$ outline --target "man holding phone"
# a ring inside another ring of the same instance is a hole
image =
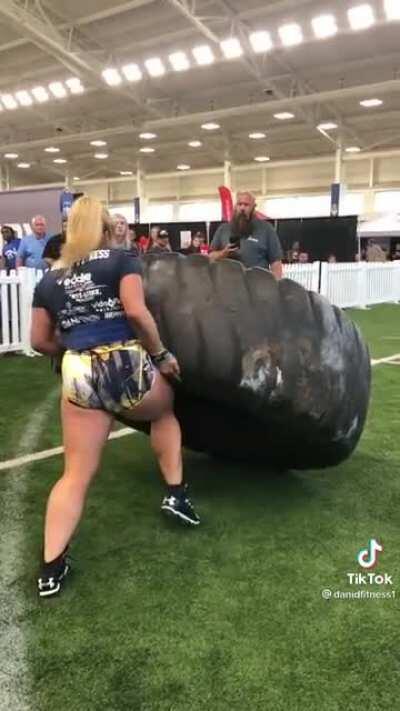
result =
[[[277,279],[281,279],[283,274],[282,265],[282,250],[277,233],[269,222],[255,217],[255,210],[256,204],[254,196],[248,192],[239,192],[232,219],[229,223],[222,224],[217,230],[211,244],[210,260],[215,261],[225,258],[239,259],[245,267],[258,267],[269,268]]]

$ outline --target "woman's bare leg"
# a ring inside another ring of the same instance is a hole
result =
[[[157,370],[151,391],[145,395],[140,404],[133,409],[129,416],[132,421],[151,421],[151,443],[167,486],[167,494],[162,503],[161,509],[166,515],[171,516],[185,524],[198,525],[200,521],[188,497],[186,487],[183,481],[181,444],[181,429],[173,411],[174,395],[171,385]]]
[[[82,513],[88,488],[97,471],[104,445],[107,440],[114,418],[108,413],[98,410],[80,408],[63,399],[61,407],[65,454],[63,475],[54,486],[49,496],[46,513],[45,528],[44,559],[46,563],[58,558],[66,548],[80,520]]]
[[[172,388],[165,378],[157,370],[151,390],[145,395],[140,403],[132,411],[129,416],[133,421],[151,421],[151,444],[158,461],[163,477],[168,485],[180,485],[182,481],[181,429],[173,411],[174,395]]]

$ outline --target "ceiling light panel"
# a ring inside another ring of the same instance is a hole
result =
[[[31,96],[28,91],[24,90],[20,90],[20,91],[15,92],[15,98],[20,106],[24,107],[28,107],[33,105],[33,100]]]
[[[107,159],[109,156],[109,154],[107,153],[95,153],[94,156],[96,159],[101,160]]]
[[[214,54],[211,49],[208,45],[201,45],[196,47],[191,51],[196,61],[199,66],[204,66],[212,64],[215,60]]]
[[[234,59],[239,57],[243,54],[243,50],[238,39],[234,37],[230,37],[220,42],[220,46],[223,53],[226,59]]]
[[[257,162],[267,162],[271,159],[267,156],[258,156],[253,159]]]
[[[198,148],[202,146],[203,145],[201,141],[197,140],[193,140],[188,143],[189,146],[193,148]]]
[[[155,151],[155,149],[151,147],[143,147],[138,150],[142,153],[148,153],[148,154],[156,152]]]
[[[45,152],[50,153],[58,153],[60,152],[60,148],[51,146],[44,149]]]
[[[59,99],[64,98],[67,96],[67,92],[63,83],[59,81],[55,82],[50,83],[48,88],[53,95],[54,97]]]
[[[315,36],[319,39],[323,39],[331,37],[337,34],[338,30],[336,19],[333,15],[327,14],[328,15],[323,15],[313,18],[311,22]]]
[[[266,31],[258,31],[250,34],[249,39],[252,48],[255,53],[264,53],[269,51],[273,48],[273,44],[270,33]]]
[[[5,108],[9,110],[13,110],[17,108],[18,108],[18,104],[12,94],[2,94],[1,96],[1,100]]]
[[[80,94],[84,93],[84,88],[82,84],[80,79],[77,77],[73,77],[66,80],[65,83],[72,94]]]
[[[177,167],[177,169],[181,171],[185,171],[190,170],[191,166],[188,164],[178,164]]]
[[[134,63],[129,63],[131,64],[124,65],[121,70],[126,79],[131,82],[138,81],[142,79],[143,75],[141,70],[139,66]]]
[[[31,93],[36,101],[39,103],[44,103],[48,101],[49,99],[49,95],[47,91],[44,87],[40,86],[39,86],[32,88]]]
[[[221,127],[220,126],[218,123],[210,122],[209,122],[202,124],[201,127],[204,130],[210,131],[217,130]]]
[[[165,68],[160,58],[156,57],[146,59],[145,64],[146,68],[150,76],[155,77],[159,77],[165,74]]]
[[[384,6],[386,15],[388,20],[400,20],[400,4],[399,0],[384,0]]]
[[[190,67],[190,63],[186,54],[180,50],[169,55],[169,61],[174,71],[187,71]]]
[[[374,12],[372,7],[368,4],[362,4],[353,7],[349,9],[347,13],[350,25],[353,30],[362,30],[366,29],[370,27],[374,24],[375,20]]]
[[[108,144],[107,143],[107,142],[103,140],[97,139],[99,140],[94,140],[90,141],[90,145],[97,147],[102,147]]]
[[[109,67],[102,71],[102,76],[105,82],[110,86],[119,86],[122,82],[122,78],[118,70],[112,67]]]
[[[368,99],[360,101],[360,105],[366,108],[371,108],[380,106],[384,103],[383,102],[382,100],[375,98],[371,98],[373,99]]]
[[[274,114],[274,118],[284,121],[285,120],[290,120],[294,118],[294,114],[293,114],[289,112],[282,112]]]
[[[253,139],[254,140],[259,140],[264,139],[266,138],[266,134],[263,132],[253,132],[249,134],[249,138]]]
[[[145,140],[151,140],[157,138],[157,134],[150,132],[143,132],[139,134],[139,138]]]
[[[326,122],[324,123],[320,123],[317,128],[320,130],[322,130],[326,131],[333,130],[338,128],[338,126],[336,123],[332,122]]]
[[[280,27],[278,31],[280,37],[283,45],[287,47],[294,46],[300,44],[303,40],[303,35],[301,27],[296,23],[290,23]]]
[[[4,158],[9,159],[11,160],[16,159],[19,157],[19,154],[15,153],[6,153],[5,155],[4,153]]]

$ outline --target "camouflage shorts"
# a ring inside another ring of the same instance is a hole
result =
[[[101,409],[112,413],[116,413],[134,408],[151,388],[154,377],[154,367],[148,354],[137,340],[125,342],[120,342],[94,348],[90,350],[80,352],[69,350],[64,355],[62,365],[63,397],[69,401],[81,407],[93,409]]]

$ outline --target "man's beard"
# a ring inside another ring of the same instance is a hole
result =
[[[253,214],[253,210],[248,218],[244,213],[235,213],[232,218],[231,225],[232,237],[237,239],[238,241],[242,238],[246,238],[250,235],[251,231],[251,225]]]

